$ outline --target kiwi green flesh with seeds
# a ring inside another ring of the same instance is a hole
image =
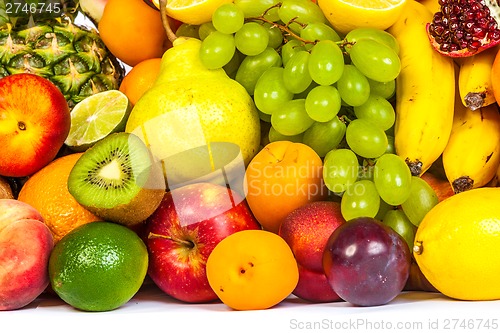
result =
[[[126,225],[133,225],[144,221],[157,209],[165,193],[165,182],[162,169],[154,159],[150,151],[140,138],[130,133],[119,132],[112,134],[100,141],[84,152],[71,171],[68,180],[68,189],[77,202],[102,219]]]

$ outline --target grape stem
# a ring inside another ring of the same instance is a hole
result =
[[[288,41],[287,37],[292,37],[300,41],[304,44],[315,44],[319,41],[314,41],[306,40],[302,38],[288,27],[293,23],[300,25],[303,29],[308,25],[297,21],[297,17],[292,18],[288,23],[284,24],[279,24],[270,20],[266,19],[265,16],[268,12],[274,8],[279,8],[283,3],[279,2],[274,5],[268,8],[264,11],[262,15],[255,17],[250,17],[245,19],[245,22],[252,22],[258,21],[270,24],[274,28],[278,28],[281,32],[286,41]],[[346,41],[344,38],[343,40],[336,42],[343,50],[348,45],[352,45],[353,43]]]
[[[159,0],[160,11],[161,21],[167,35],[167,38],[173,43],[175,39],[177,39],[178,38],[171,28],[168,18],[166,10],[167,0]]]

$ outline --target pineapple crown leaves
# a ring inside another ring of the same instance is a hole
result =
[[[14,25],[19,24],[33,26],[40,21],[46,21],[49,19],[56,19],[60,16],[64,16],[68,17],[73,21],[79,11],[79,0],[0,0],[0,28],[1,28],[10,23]],[[41,3],[45,5],[49,2],[54,6],[58,6],[61,10],[56,12],[53,8],[52,11],[46,10],[46,12],[37,12],[27,17],[21,13],[17,14],[13,12],[15,8],[19,9],[19,7],[12,6],[10,13],[9,10],[8,4],[14,1],[17,3],[23,3],[31,9],[34,4],[34,8],[38,8],[37,6]]]
[[[0,0],[0,27],[4,26],[5,24],[9,23],[9,18],[7,14],[6,13],[6,5],[4,0]]]

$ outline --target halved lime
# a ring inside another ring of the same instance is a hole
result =
[[[70,131],[66,139],[65,144],[71,149],[75,151],[84,151],[112,133],[123,131],[132,107],[126,95],[118,90],[108,90],[91,95],[75,105],[71,112],[71,124]]]

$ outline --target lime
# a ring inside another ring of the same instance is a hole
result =
[[[132,107],[127,96],[122,92],[118,90],[108,90],[89,96],[74,106],[71,112],[71,124],[70,131],[66,139],[65,144],[75,151],[83,151],[94,145],[94,144],[110,134],[116,132],[123,131]]]
[[[146,246],[138,235],[133,231],[125,226],[109,222],[98,221],[83,225],[74,229],[60,240],[54,247],[49,260],[49,275],[52,288],[62,300],[75,308],[86,311],[107,311],[116,309],[129,301],[137,292],[141,286],[147,273],[148,263],[148,254]]]

